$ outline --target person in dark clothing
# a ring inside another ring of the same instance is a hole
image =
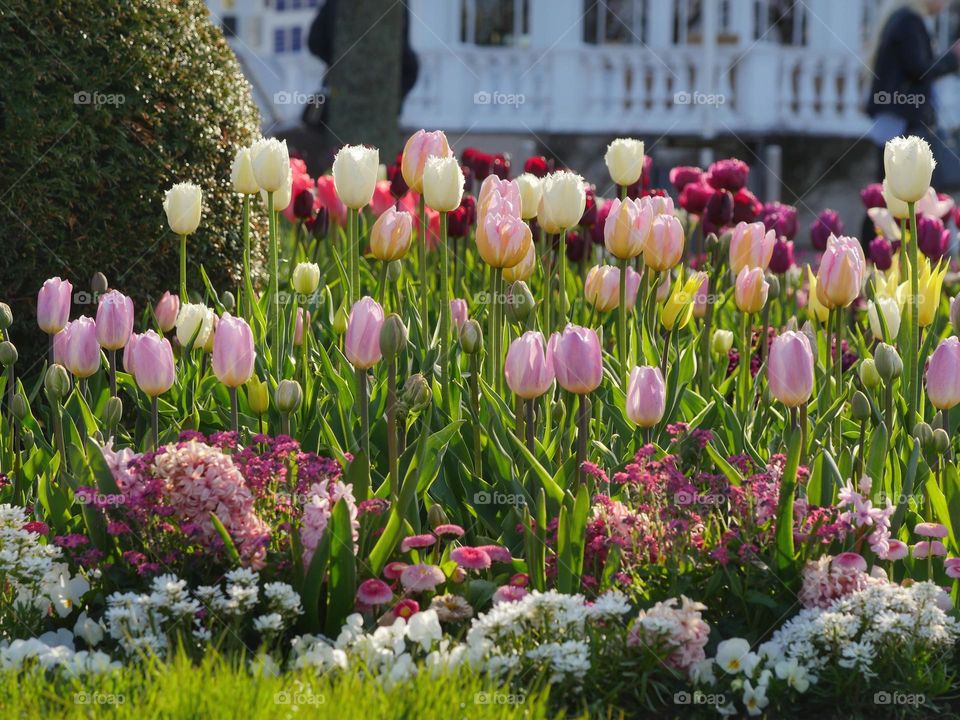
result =
[[[873,121],[870,136],[878,148],[879,165],[878,180],[883,180],[883,149],[888,140],[901,135],[918,135],[930,143],[938,164],[932,183],[939,189],[960,189],[960,157],[943,141],[938,122],[934,80],[960,70],[960,43],[956,43],[944,53],[935,54],[925,18],[943,11],[946,0],[890,0],[884,8],[871,56],[871,64],[874,77],[866,111]]]
[[[327,0],[320,9],[310,28],[307,45],[311,53],[323,61],[328,67],[336,61],[337,55],[334,46],[335,28],[338,0]],[[402,29],[401,92],[401,107],[404,100],[416,83],[419,71],[419,61],[410,43],[409,30],[410,11],[406,3],[402,3],[403,12]]]

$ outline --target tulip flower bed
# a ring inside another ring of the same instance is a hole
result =
[[[214,288],[191,260],[191,236],[203,220],[201,191],[189,182],[172,187],[163,206],[181,250],[180,287],[142,309],[100,275],[92,280],[93,307],[82,306],[79,279],[52,278],[38,291],[38,329],[49,337],[49,355],[41,372],[22,370],[11,338],[27,332],[0,306],[3,411],[0,425],[0,690],[5,703],[29,713],[53,711],[16,687],[56,687],[58,714],[86,714],[85,704],[120,697],[158,713],[179,711],[164,689],[216,685],[211,713],[272,715],[347,698],[365,715],[425,717],[459,706],[467,717],[625,712],[628,716],[934,715],[956,697],[960,586],[960,479],[956,464],[960,370],[960,308],[947,246],[953,202],[929,188],[934,159],[923,140],[899,137],[886,147],[887,182],[861,193],[878,231],[864,249],[828,210],[809,229],[814,252],[802,267],[795,257],[796,209],[756,199],[746,187],[749,167],[735,159],[670,172],[673,193],[650,187],[650,159],[638,140],[615,140],[606,153],[612,199],[603,199],[576,174],[532,157],[513,181],[509,159],[468,150],[456,159],[441,132],[417,132],[383,177],[375,148],[341,148],[330,175],[316,179],[274,138],[237,151],[230,185],[243,198],[244,280],[238,288]],[[250,277],[249,227],[253,213],[265,215],[271,229],[267,277]]]

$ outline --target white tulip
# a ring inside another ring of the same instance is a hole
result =
[[[189,235],[196,231],[201,217],[202,196],[201,189],[193,183],[186,182],[176,184],[166,192],[163,204],[169,226],[173,232],[179,235]]]
[[[519,176],[516,181],[520,188],[521,204],[521,219],[528,220],[537,216],[539,206],[542,195],[542,184],[540,178],[530,173],[524,173]]]
[[[251,160],[256,181],[260,189],[268,192],[276,192],[282,188],[289,172],[289,155],[286,141],[280,141],[274,138],[256,140],[250,148]]]
[[[379,153],[378,149],[355,145],[346,145],[339,150],[334,160],[332,171],[336,191],[340,199],[348,208],[361,209],[370,203],[375,189],[379,166]]]
[[[886,143],[884,154],[884,164],[886,180],[893,195],[905,202],[916,202],[923,198],[930,186],[933,171],[936,165],[931,148],[927,141],[916,136],[894,138]]]
[[[257,183],[253,168],[250,149],[248,148],[240,148],[237,152],[231,166],[231,182],[235,192],[248,195],[257,193],[260,189]]]
[[[633,139],[620,138],[614,140],[608,147],[604,159],[611,177],[617,185],[628,186],[637,182],[642,174],[644,162],[644,142]]]
[[[428,158],[425,164],[423,175],[423,191],[425,203],[430,208],[439,212],[449,212],[455,210],[460,204],[462,198],[465,180],[458,160],[454,157],[438,157],[434,156]]]
[[[868,304],[868,315],[870,327],[874,338],[886,341],[877,309],[878,304],[890,335],[890,342],[896,342],[900,326],[901,318],[900,306],[896,299],[887,297],[878,297],[875,302],[871,300]]]
[[[884,179],[882,192],[887,209],[894,218],[899,219],[909,218],[909,208],[906,202],[902,200],[894,194],[888,184],[888,180]]]
[[[213,329],[214,314],[203,304],[183,304],[178,315],[176,326],[176,336],[181,346],[185,348],[192,342],[192,348],[205,347]]]
[[[586,199],[584,181],[579,175],[566,171],[557,171],[546,176],[542,181],[542,196],[538,211],[538,221],[547,233],[554,234],[578,224],[584,212]]]
[[[292,170],[288,163],[285,180],[279,189],[274,192],[273,201],[273,207],[275,212],[280,212],[286,209],[290,204],[292,200]],[[261,190],[261,195],[264,205],[267,206],[269,198],[266,190]]]

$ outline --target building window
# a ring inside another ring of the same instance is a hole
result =
[[[277,55],[286,52],[286,34],[285,29],[279,28],[274,30],[274,51]]]
[[[461,0],[461,42],[478,45],[493,46],[511,46],[520,44],[521,39],[529,34],[529,0]]]
[[[593,44],[639,44],[647,42],[647,0],[587,0],[584,18],[584,41]]]
[[[291,52],[299,52],[302,48],[302,29],[300,26],[292,28],[290,46]]]
[[[225,37],[230,38],[237,36],[237,17],[232,15],[222,17],[222,27]]]

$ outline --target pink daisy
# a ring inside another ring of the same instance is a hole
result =
[[[404,571],[410,566],[407,563],[396,561],[387,564],[384,568],[383,573],[386,578],[393,580],[399,579]]]
[[[422,534],[405,537],[401,543],[400,548],[401,552],[407,552],[412,549],[421,549],[430,547],[436,543],[436,538],[430,534]]]
[[[935,538],[943,538],[947,536],[948,532],[947,528],[943,525],[938,523],[923,522],[916,525],[914,531],[916,534],[924,537]]]
[[[431,591],[446,579],[440,567],[424,563],[413,565],[404,569],[400,577],[401,584],[408,590],[414,592]]]
[[[510,563],[512,560],[512,556],[510,551],[504,547],[499,545],[484,545],[477,548],[478,549],[484,551],[490,558],[493,562],[504,563]]]
[[[357,591],[357,600],[364,605],[373,606],[383,605],[391,601],[393,597],[393,593],[389,585],[381,580],[373,578],[362,582]]]
[[[886,554],[886,559],[894,561],[902,559],[908,556],[909,550],[908,546],[904,543],[898,540],[889,540],[889,549]]]
[[[529,593],[525,588],[509,585],[505,585],[498,588],[493,595],[493,603],[496,604],[519,601]]]
[[[960,557],[944,559],[944,566],[947,576],[953,578],[960,578]]]
[[[436,536],[443,538],[461,538],[465,533],[464,529],[460,526],[455,524],[442,524],[433,529]]]
[[[509,585],[516,587],[526,587],[529,583],[529,576],[525,573],[516,573],[511,577],[509,581]]]
[[[449,557],[465,569],[475,570],[488,569],[491,565],[491,558],[483,549],[465,546],[462,546],[452,550]]]
[[[867,564],[866,560],[856,553],[850,552],[843,552],[834,557],[831,562],[831,565],[847,569],[855,569],[865,573],[867,569]]]
[[[395,618],[402,618],[406,620],[416,613],[420,610],[419,604],[413,599],[403,599],[396,604],[391,611],[392,616]]]
[[[946,555],[946,547],[939,541],[935,540],[933,541],[920,541],[913,546],[913,555],[915,559],[925,559],[929,556],[942,556]]]

